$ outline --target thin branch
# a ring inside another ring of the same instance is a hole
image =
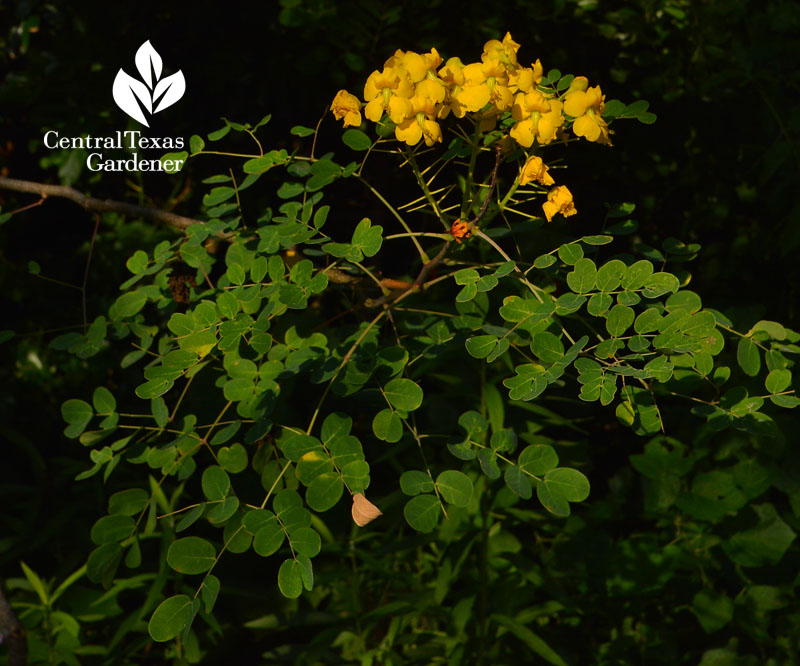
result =
[[[50,197],[64,198],[72,201],[88,211],[98,213],[115,212],[132,217],[138,217],[170,225],[179,229],[184,230],[190,226],[203,223],[203,221],[189,218],[169,212],[108,199],[99,199],[87,196],[75,189],[67,186],[53,185],[29,181],[0,177],[0,188],[24,193],[37,194],[43,198]]]

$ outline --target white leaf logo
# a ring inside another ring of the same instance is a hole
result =
[[[162,59],[148,40],[141,45],[135,56],[135,63],[142,80],[135,79],[120,69],[116,76],[113,86],[113,97],[117,105],[127,114],[139,123],[149,127],[144,111],[150,114],[159,112],[179,101],[185,92],[185,80],[181,70],[162,79]]]

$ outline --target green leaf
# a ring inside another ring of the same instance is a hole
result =
[[[448,470],[443,472],[437,477],[435,485],[439,492],[446,501],[458,507],[466,507],[469,503],[472,497],[473,487],[472,481],[466,475],[459,471],[455,470]]]
[[[639,314],[636,318],[634,325],[634,330],[640,334],[644,334],[658,330],[661,324],[662,317],[657,308],[648,308]]]
[[[378,412],[375,416],[372,423],[373,432],[378,439],[392,443],[399,441],[402,437],[403,431],[403,425],[399,415],[390,408],[386,408]]]
[[[69,424],[64,431],[65,436],[71,439],[79,437],[93,417],[93,411],[91,406],[83,400],[75,399],[71,399],[66,401],[62,404],[61,411],[63,419]]]
[[[218,578],[212,574],[209,574],[202,583],[201,596],[206,614],[211,613],[217,599],[221,584]]]
[[[671,273],[663,272],[658,272],[651,275],[645,279],[644,284],[643,295],[648,298],[655,298],[670,292],[677,292],[680,286],[680,283],[677,277]]]
[[[281,450],[287,458],[293,462],[299,461],[301,457],[310,452],[321,450],[322,446],[318,439],[312,436],[302,433],[292,433],[280,443]]]
[[[204,195],[202,202],[204,206],[210,208],[230,199],[235,196],[235,189],[229,186],[213,187],[210,192]]]
[[[614,337],[618,337],[624,334],[627,329],[633,324],[635,317],[634,310],[630,307],[618,304],[611,309],[606,320],[606,328],[609,334]]]
[[[212,446],[223,444],[233,438],[237,433],[241,426],[241,421],[236,421],[229,424],[215,433],[210,442]]]
[[[547,331],[543,331],[534,334],[530,347],[532,352],[544,363],[554,363],[564,356],[564,346],[560,339],[555,335]]]
[[[205,146],[205,142],[199,135],[194,135],[190,137],[189,145],[191,154],[193,155],[203,150]]]
[[[607,235],[591,235],[589,236],[585,236],[580,239],[580,241],[589,245],[597,246],[609,244],[609,243],[613,242],[613,236]]]
[[[371,222],[368,218],[364,218],[359,223],[353,233],[351,244],[353,248],[367,257],[373,257],[380,249],[383,241],[382,234],[383,229],[380,225],[372,226]],[[360,257],[355,261],[361,261]]]
[[[342,136],[343,143],[355,151],[363,151],[369,149],[372,144],[372,141],[367,134],[359,130],[351,128],[345,131]]]
[[[320,535],[314,529],[307,527],[303,527],[295,530],[291,533],[289,539],[292,549],[297,553],[311,557],[317,556],[321,549],[321,542]]]
[[[126,266],[131,273],[135,275],[138,275],[142,273],[146,270],[148,262],[148,254],[141,250],[137,250],[126,262]]]
[[[205,356],[213,349],[217,342],[216,335],[211,330],[197,332],[179,339],[178,343],[181,350],[193,352],[197,354],[201,357]]]
[[[131,488],[116,493],[109,498],[108,508],[109,514],[131,516],[135,515],[146,507],[149,499],[149,494],[144,490],[140,488]]]
[[[227,496],[230,489],[230,479],[226,471],[217,465],[211,465],[204,470],[201,483],[204,495],[209,501],[217,501],[222,500]]]
[[[597,273],[596,282],[597,288],[601,291],[608,292],[616,290],[619,286],[627,268],[623,262],[617,259],[608,262],[599,268]]]
[[[530,445],[521,452],[518,461],[518,465],[521,470],[529,475],[542,476],[557,467],[559,460],[558,455],[553,447],[548,445]]]
[[[343,481],[352,493],[363,493],[369,484],[369,473],[370,469],[368,463],[362,460],[356,460],[348,463],[340,469]]]
[[[239,501],[237,497],[233,496],[229,496],[223,500],[214,504],[210,509],[207,515],[209,521],[213,524],[221,524],[228,520],[239,509]]]
[[[706,633],[711,633],[722,628],[732,620],[734,608],[732,600],[726,594],[718,594],[708,590],[702,590],[694,595],[692,610]]]
[[[773,369],[768,375],[765,380],[766,390],[773,394],[782,392],[790,386],[792,378],[791,370],[786,369]]]
[[[278,188],[277,193],[278,197],[282,199],[290,199],[295,197],[304,192],[305,188],[303,184],[294,182],[285,182]]]
[[[167,564],[176,571],[186,574],[201,574],[209,570],[215,564],[216,552],[214,546],[208,541],[199,537],[190,536],[179,539],[172,543],[167,553]]]
[[[408,470],[401,475],[400,480],[400,486],[403,493],[413,496],[423,493],[431,493],[434,489],[434,483],[427,473],[419,470]]]
[[[226,471],[233,474],[239,473],[245,470],[248,464],[248,455],[246,449],[240,443],[236,443],[229,447],[223,447],[218,451],[217,456],[220,466]]]
[[[404,507],[404,515],[407,521],[412,528],[418,531],[427,533],[433,530],[438,522],[441,511],[439,500],[433,495],[427,494],[423,494],[412,498]]]
[[[118,542],[102,544],[92,551],[87,559],[86,568],[87,577],[94,583],[101,583],[106,587],[110,587],[117,570],[122,559],[123,549]]]
[[[306,190],[309,192],[314,192],[326,186],[341,176],[342,172],[342,167],[328,159],[320,159],[311,164],[310,170],[312,175],[306,182]]]
[[[303,581],[302,568],[299,562],[294,559],[287,559],[282,564],[279,570],[278,577],[278,584],[281,594],[286,597],[292,599],[299,597],[302,592],[303,586]]]
[[[311,128],[299,125],[295,125],[290,129],[290,133],[296,136],[302,137],[306,137],[314,134],[315,130]]]
[[[575,242],[562,245],[558,248],[558,256],[566,265],[573,265],[584,256],[583,247],[578,243]]]
[[[766,503],[758,505],[750,505],[758,517],[758,524],[752,528],[734,534],[723,546],[729,557],[736,563],[745,567],[761,567],[777,565],[796,537],[796,533],[778,514],[772,504]]]
[[[332,473],[325,473],[320,475],[310,483],[306,492],[306,502],[311,509],[318,512],[323,512],[328,510],[337,504],[342,495],[344,486],[339,475]]]
[[[533,652],[550,664],[554,666],[568,666],[564,660],[541,638],[527,627],[512,618],[498,614],[493,614],[489,617],[498,624],[506,629]]]
[[[588,299],[584,296],[572,293],[565,293],[558,297],[556,304],[557,306],[555,312],[560,315],[570,314],[579,310]]]
[[[674,312],[680,310],[686,311],[690,313],[698,312],[702,306],[701,298],[694,292],[687,290],[682,290],[671,295],[665,303],[665,309],[669,312]]]
[[[606,316],[613,303],[613,298],[610,294],[604,293],[594,293],[589,299],[587,306],[587,311],[591,316],[602,317]]]
[[[93,394],[93,406],[98,415],[105,415],[114,413],[116,409],[116,401],[114,397],[108,389],[104,387],[97,387]]]
[[[140,311],[144,306],[147,300],[147,293],[141,289],[136,291],[126,293],[121,295],[112,306],[113,319],[131,317]]]
[[[569,468],[557,468],[548,472],[545,476],[544,483],[550,491],[559,495],[571,502],[579,502],[585,500],[588,496],[590,492],[590,485],[588,479],[579,471]]]
[[[567,274],[566,279],[568,285],[572,291],[579,294],[588,293],[594,288],[597,274],[597,269],[595,263],[590,259],[586,258],[582,258],[575,263],[573,271]]]
[[[751,330],[752,333],[763,331],[767,333],[772,340],[780,341],[785,339],[787,336],[787,332],[785,328],[782,324],[773,321],[761,320],[754,325]]]
[[[160,397],[157,397],[151,400],[151,412],[158,427],[162,428],[166,426],[169,418],[169,414],[164,400]]]
[[[261,156],[247,160],[242,166],[244,172],[248,174],[261,174],[280,164],[284,164],[287,160],[286,151],[280,151],[272,150]],[[286,184],[292,187],[299,187],[302,192],[302,186],[296,183]]]
[[[225,291],[218,296],[217,301],[217,305],[222,315],[228,319],[234,319],[239,309],[239,302],[235,296],[229,291]]]
[[[555,263],[557,260],[555,256],[551,254],[545,254],[547,255],[542,255],[536,258],[534,262],[534,267],[538,269],[543,269],[548,267]]]
[[[210,141],[218,141],[229,133],[231,129],[230,125],[226,124],[224,127],[219,130],[214,131],[208,134],[207,137]]]
[[[739,365],[746,374],[750,376],[754,376],[758,375],[761,365],[760,353],[756,344],[748,338],[743,337],[739,339],[737,350],[737,361]]]
[[[532,485],[527,475],[517,466],[512,465],[506,468],[504,478],[506,485],[515,493],[526,500],[532,498]]]
[[[153,640],[159,642],[166,642],[179,635],[186,627],[193,617],[193,601],[189,596],[181,594],[170,597],[161,602],[152,615],[148,624],[148,632]]]
[[[404,378],[398,378],[392,380],[385,385],[384,390],[385,395],[390,404],[397,409],[407,412],[415,411],[422,404],[423,398],[423,391],[414,381]]]
[[[176,173],[180,171],[185,163],[189,155],[187,151],[182,151],[176,152],[167,153],[161,156],[160,161],[163,166],[166,173]]]
[[[628,290],[634,290],[642,287],[647,279],[652,275],[654,270],[653,265],[649,260],[639,260],[627,268],[621,282],[622,287]]]
[[[552,315],[555,309],[553,301],[549,300],[541,303],[532,298],[524,298],[517,296],[510,296],[503,299],[503,305],[499,308],[499,312],[502,318],[506,321],[514,323],[525,322],[529,324],[533,324],[539,321],[543,320]]]
[[[135,529],[135,522],[132,517],[125,515],[108,515],[100,518],[93,526],[91,532],[91,539],[95,544],[100,545],[122,541],[132,535]]]
[[[568,501],[561,495],[551,489],[542,481],[538,481],[536,485],[537,496],[541,504],[550,512],[559,517],[566,517],[570,515],[570,510]]]
[[[256,553],[262,557],[266,557],[276,552],[282,544],[286,535],[283,529],[275,516],[272,512],[267,512],[269,516],[266,522],[259,527],[255,532],[253,543],[253,548]],[[246,524],[248,531],[252,531],[249,524]],[[245,518],[250,515],[246,514]]]
[[[497,345],[498,339],[495,335],[482,335],[468,338],[465,342],[465,347],[470,355],[476,358],[485,358],[490,355]]]

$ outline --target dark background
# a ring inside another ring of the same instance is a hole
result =
[[[703,246],[692,266],[691,288],[703,295],[704,304],[736,317],[741,331],[759,319],[773,319],[797,329],[800,160],[799,4],[790,0],[689,0],[445,2],[334,2],[330,0],[284,0],[279,3],[81,3],[0,2],[0,174],[10,177],[71,186],[87,194],[169,209],[190,216],[199,208],[201,179],[210,173],[195,159],[179,180],[158,174],[91,173],[66,152],[45,150],[43,132],[56,129],[62,136],[109,135],[120,129],[139,129],[112,102],[111,87],[118,68],[135,75],[134,52],[148,38],[163,58],[166,74],[182,69],[187,85],[184,99],[154,117],[151,135],[188,137],[221,128],[221,118],[254,123],[268,112],[273,117],[261,135],[264,146],[290,148],[292,125],[315,126],[340,87],[359,94],[365,77],[398,48],[426,51],[434,45],[444,57],[477,58],[484,41],[511,31],[524,64],[541,58],[545,67],[588,76],[611,99],[647,99],[659,120],[652,126],[629,121],[615,123],[614,149],[582,143],[569,148],[569,182],[581,214],[570,219],[576,234],[599,232],[606,202],[634,201],[639,230],[631,242],[659,248],[670,236]],[[115,355],[107,353],[85,362],[47,346],[56,334],[81,328],[81,286],[95,219],[70,202],[51,200],[0,224],[0,329],[14,329],[16,337],[0,346],[0,438],[3,450],[0,466],[0,577],[17,576],[20,558],[47,575],[62,576],[80,566],[87,549],[86,533],[106,501],[99,483],[75,484],[72,477],[86,467],[86,452],[63,438],[59,404],[92,386],[117,381]],[[105,311],[126,276],[125,258],[171,234],[147,223],[119,220],[100,227],[85,288],[89,320]],[[339,129],[329,114],[322,124],[321,149],[340,150]],[[0,190],[2,213],[35,202],[35,197]],[[393,183],[392,165],[373,175],[378,183]],[[44,275],[73,287],[30,274],[28,261],[36,261]],[[270,205],[270,193],[263,192],[250,205]]]

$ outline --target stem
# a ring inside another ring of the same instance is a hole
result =
[[[478,143],[480,135],[480,121],[475,121],[475,129],[471,143],[471,153],[467,176],[467,180],[462,198],[461,211],[461,219],[468,217],[468,207],[472,199],[471,193],[473,182],[473,176],[477,158],[478,150]]]
[[[445,229],[450,229],[440,209],[427,184],[421,175],[420,170],[413,151],[407,149],[403,151],[407,160],[411,167],[417,181],[418,185],[424,194],[426,199],[432,208],[437,217],[443,225]]]
[[[338,376],[341,371],[349,361],[354,352],[369,332],[388,311],[383,310],[373,319],[359,336],[347,352],[333,375],[328,382],[324,391],[316,407],[305,434],[310,434],[310,433],[319,414],[321,407],[329,392],[333,382]]]

